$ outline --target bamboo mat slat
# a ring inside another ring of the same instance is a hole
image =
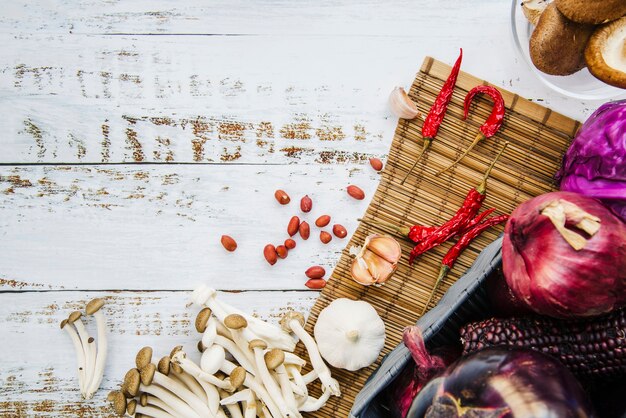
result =
[[[462,120],[464,97],[473,86],[490,84],[467,73],[461,72],[446,116],[435,140],[404,185],[400,184],[422,147],[421,120],[399,120],[379,186],[363,217],[367,220],[379,220],[405,226],[420,224],[439,225],[453,215],[462,203],[469,189],[478,185],[484,171],[506,140],[510,144],[492,171],[483,208],[497,207],[496,214],[511,213],[518,204],[534,196],[554,190],[553,176],[559,167],[562,156],[579,127],[580,123],[498,87],[503,96],[507,108],[503,126],[494,137],[484,140],[455,168],[437,177],[435,173],[449,164],[468,146],[491,111],[491,100],[479,96],[473,104],[467,121]],[[311,334],[320,311],[335,299],[343,297],[370,302],[386,324],[386,346],[376,364],[356,372],[332,369],[333,375],[341,384],[342,398],[332,397],[323,409],[307,416],[331,418],[348,416],[355,397],[383,357],[400,342],[403,328],[415,323],[434,285],[442,257],[452,244],[446,243],[421,256],[411,268],[408,264],[408,255],[412,247],[407,240],[397,237],[402,246],[403,256],[393,277],[383,287],[362,286],[351,280],[350,271],[352,259],[348,252],[349,247],[361,245],[369,234],[386,232],[361,223],[345,249],[327,285],[321,293],[308,318],[307,329]],[[427,56],[408,93],[422,114],[426,115],[451,70],[448,65]],[[439,290],[435,302],[472,263],[478,253],[503,230],[502,226],[485,232],[463,253]],[[311,389],[314,396],[321,395],[317,385]],[[307,356],[300,345],[300,355]]]

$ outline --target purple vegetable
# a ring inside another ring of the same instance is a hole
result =
[[[407,414],[407,418],[453,418],[457,417],[476,418],[589,418],[594,416],[590,403],[578,382],[565,367],[553,358],[537,352],[528,350],[509,350],[502,348],[489,348],[462,358],[449,367],[444,375],[433,380],[420,391]]]
[[[505,228],[502,246],[502,266],[507,283],[514,295],[537,313],[558,318],[566,318],[596,316],[626,305],[626,225],[598,200],[571,192],[552,192],[531,199],[518,206],[513,212]]]
[[[592,114],[580,129],[564,157],[562,167],[555,178],[560,182],[560,190],[576,192],[600,199],[626,222],[626,100],[623,100],[604,104]]]

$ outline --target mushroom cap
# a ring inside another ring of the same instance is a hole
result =
[[[201,340],[197,342],[197,348],[200,353],[203,353],[206,349],[206,348]]]
[[[82,314],[80,311],[74,311],[69,315],[68,319],[68,323],[72,324],[73,323],[79,319],[81,318]]]
[[[137,403],[135,399],[129,401],[127,405],[126,410],[130,416],[131,416],[135,415],[137,404]]]
[[[115,398],[117,392],[121,392],[120,393],[122,392],[118,390],[111,390],[107,395],[107,401],[112,402]]]
[[[157,365],[157,370],[161,373],[165,375],[169,375],[170,373],[171,358],[168,356],[163,356],[159,361]]]
[[[115,414],[119,416],[123,416],[126,412],[127,402],[125,397],[121,391],[111,391],[108,397],[112,404],[113,409]]]
[[[139,391],[141,381],[140,372],[136,369],[130,369],[126,374],[122,386],[122,391],[126,393],[132,397],[136,396]]]
[[[285,360],[285,355],[283,351],[277,348],[275,348],[270,350],[264,354],[264,358],[266,365],[269,370],[273,370],[283,364]]]
[[[62,320],[60,324],[60,328],[62,329],[67,325],[68,321],[69,320],[66,319]]]
[[[153,383],[152,382],[154,378],[156,371],[156,366],[151,363],[140,369],[140,377],[141,383],[147,386],[148,386]]]
[[[589,71],[597,78],[606,83],[616,87],[626,89],[626,16],[596,28],[587,45],[585,52],[585,58]]]
[[[612,21],[626,15],[626,2],[623,0],[555,0],[556,6],[563,15],[574,22],[590,24],[600,24]]]
[[[195,327],[198,333],[203,333],[206,329],[207,323],[210,318],[212,314],[212,312],[210,308],[206,307],[201,310],[200,311],[196,317],[195,323]]]
[[[289,311],[281,318],[280,323],[281,327],[287,332],[292,332],[291,326],[288,324],[293,320],[298,321],[303,328],[305,324],[304,314],[294,311]]]
[[[374,308],[369,303],[362,301],[355,301],[345,298],[339,298],[332,302],[320,312],[314,328],[314,334],[321,356],[332,366],[352,371],[371,365],[378,357],[384,346],[385,336],[385,325]]]
[[[147,346],[142,348],[138,351],[135,361],[137,369],[141,369],[147,365],[152,361],[153,350],[151,347]]]
[[[231,314],[224,318],[224,324],[227,328],[231,329],[236,330],[247,327],[248,325],[247,321],[242,315],[236,314]]]
[[[572,22],[568,19],[556,8],[555,4],[551,3],[540,16],[538,23],[530,38],[529,45],[530,56],[533,63],[538,70],[551,75],[570,75],[585,67],[584,53],[587,42],[593,31],[594,26]]]
[[[234,390],[238,390],[243,384],[245,380],[246,375],[246,371],[243,367],[239,366],[236,366],[232,371],[230,375],[230,380],[231,384],[234,389]]]
[[[255,350],[253,349],[258,348],[264,350],[267,348],[267,343],[264,341],[260,339],[254,339],[249,342],[249,349],[251,350]]]
[[[521,4],[523,13],[530,23],[536,25],[542,12],[543,12],[548,5],[550,0],[524,0]]]
[[[181,345],[177,345],[179,346],[175,346],[171,351],[169,355],[171,359],[172,358],[178,353],[178,352],[183,350],[183,346]]]
[[[85,310],[88,315],[92,315],[101,309],[104,305],[105,304],[104,299],[100,298],[95,298],[88,302]]]
[[[225,361],[226,355],[224,348],[218,345],[213,345],[204,351],[201,357],[200,364],[200,368],[205,372],[209,374],[213,374],[221,368]]]
[[[146,407],[148,404],[148,394],[144,392],[144,393],[141,394],[139,400],[139,404],[144,407]]]

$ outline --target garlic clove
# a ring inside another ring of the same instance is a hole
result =
[[[396,87],[391,93],[389,97],[389,105],[392,113],[400,118],[407,119],[413,119],[417,117],[419,113],[417,106],[409,97],[405,90],[401,87]]]
[[[392,276],[396,269],[396,265],[380,257],[375,253],[368,250],[363,255],[363,259],[367,265],[372,278],[375,280],[375,284],[382,284],[388,280]]]
[[[369,271],[366,262],[360,257],[356,257],[353,261],[351,269],[351,275],[354,280],[361,285],[368,286],[376,283],[376,279],[373,278]]]
[[[388,262],[394,264],[400,260],[401,254],[401,248],[399,243],[392,237],[384,235],[370,235],[366,240],[365,247],[370,251],[374,253]]]

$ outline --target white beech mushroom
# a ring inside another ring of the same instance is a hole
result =
[[[331,394],[337,396],[341,395],[339,384],[331,375],[330,371],[324,362],[319,352],[316,344],[314,340],[303,328],[305,322],[302,313],[291,311],[284,315],[280,322],[284,330],[288,332],[292,332],[300,339],[307,349],[312,366],[323,385],[325,390],[329,390]]]
[[[225,351],[223,347],[219,345],[213,345],[206,348],[201,357],[200,366],[203,371],[207,373],[212,374],[216,373],[220,368],[222,366],[225,359]]]
[[[68,320],[64,319],[60,324],[60,328],[66,331],[72,341],[77,357],[77,363],[79,386],[80,391],[83,398],[85,398],[86,394],[85,387],[85,358],[84,351],[77,333],[71,326],[68,326]]]
[[[203,402],[196,395],[180,382],[165,375],[157,371],[155,364],[149,364],[140,370],[140,375],[141,383],[145,385],[149,385],[153,383],[162,387],[166,388],[185,402],[198,414],[201,416],[205,416],[210,415],[210,411],[207,405]]]
[[[177,412],[167,404],[158,398],[149,394],[144,392],[140,394],[139,401],[140,405],[145,406],[143,407],[149,406],[153,406],[161,409],[165,411],[174,416],[178,416]]]
[[[274,371],[275,375],[271,374],[278,382],[282,397],[290,409],[296,413],[296,416],[301,417],[298,411],[298,403],[295,397],[291,382],[284,366],[285,355],[283,351],[279,349],[274,349],[267,351],[264,355],[264,361],[268,370]]]
[[[91,368],[92,363],[91,358],[91,353],[88,346],[88,341],[89,337],[87,331],[81,318],[82,314],[78,311],[73,311],[68,317],[67,323],[74,326],[78,334],[84,357],[84,375],[83,392],[84,390],[83,398],[87,400],[87,390],[93,375],[93,371]]]
[[[239,402],[234,402],[236,403],[231,403],[223,404],[229,413],[231,418],[244,418],[242,411],[239,405]],[[222,400],[227,398],[231,395],[229,393],[223,390],[219,390],[220,401],[220,405]]]
[[[212,374],[209,374],[205,372],[197,365],[186,357],[186,353],[179,349],[172,357],[172,365],[177,364],[186,372],[198,380],[201,380],[211,384],[219,388],[232,392],[234,389],[229,381],[223,381]]]
[[[331,394],[329,390],[325,390],[319,398],[308,397],[304,404],[300,406],[299,410],[303,412],[313,412],[318,410],[324,406],[328,400],[330,398]]]
[[[127,413],[131,416],[138,416],[139,414],[154,418],[176,418],[176,416],[170,414],[158,408],[150,406],[143,406],[137,403],[134,399],[127,403]]]
[[[291,364],[286,364],[285,367],[288,374],[293,381],[295,385],[299,387],[302,394],[300,399],[304,398],[304,399],[308,396],[308,392],[307,385],[304,380],[301,374],[301,370],[298,366]]]
[[[243,403],[245,404],[244,409],[245,418],[256,417],[256,413],[257,407],[253,391],[250,389],[245,389],[229,396],[225,396],[221,399],[220,403],[226,407]],[[226,395],[228,393],[223,393]]]
[[[87,389],[86,394],[90,399],[100,386],[104,373],[104,369],[106,362],[108,345],[106,323],[102,309],[104,305],[104,300],[100,298],[97,298],[90,301],[86,306],[86,314],[92,316],[96,319],[97,333],[97,345],[95,366],[92,379]]]
[[[145,384],[141,382],[140,372],[136,369],[131,369],[126,374],[122,386],[122,392],[134,397],[138,395],[140,391],[143,392],[148,393],[160,399],[167,404],[173,409],[178,412],[178,416],[183,416],[191,418],[200,418],[201,416],[185,402],[167,389],[155,384]]]
[[[163,356],[157,364],[157,369],[160,373],[178,380],[186,386],[190,390],[199,397],[202,401],[207,402],[207,396],[205,392],[199,382],[189,375],[185,373],[181,370],[182,373],[175,372],[171,366],[171,360],[169,356]]]
[[[252,362],[247,356],[236,344],[236,343],[228,338],[218,335],[215,339],[215,344],[221,346],[232,355],[233,358],[243,367],[248,371],[254,375],[254,367]]]
[[[365,301],[356,301],[345,298],[339,298],[332,302],[320,312],[314,328],[314,334],[321,356],[333,367],[354,371],[369,366],[375,362],[384,346],[385,338],[385,325],[373,307]]]

